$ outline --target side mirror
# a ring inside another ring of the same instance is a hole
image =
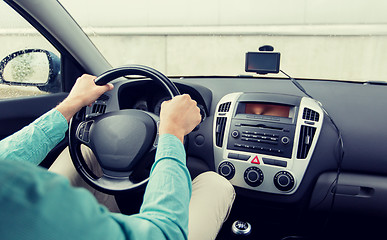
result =
[[[0,63],[0,82],[11,85],[34,86],[38,87],[40,90],[50,92],[61,92],[61,84],[59,75],[60,73],[60,59],[54,53],[40,49],[27,49],[15,52],[2,59]]]

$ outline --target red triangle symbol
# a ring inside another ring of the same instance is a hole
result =
[[[251,163],[260,164],[260,162],[258,158],[258,156],[255,156],[253,160],[252,159]]]

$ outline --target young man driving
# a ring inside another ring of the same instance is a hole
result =
[[[203,222],[202,219],[213,219],[203,211],[201,219],[191,220],[191,215],[198,215],[196,210],[189,211],[190,198],[196,209],[206,204],[204,187],[198,187],[197,195],[192,189],[191,180],[185,161],[185,152],[182,142],[185,135],[192,131],[200,121],[200,114],[195,102],[187,95],[180,95],[162,104],[160,116],[159,139],[157,152],[141,208],[139,213],[129,216],[111,212],[97,202],[93,195],[85,189],[72,187],[66,178],[36,166],[43,160],[49,151],[63,139],[71,117],[83,107],[91,104],[103,93],[112,89],[113,85],[96,86],[94,82],[95,76],[85,75],[79,78],[66,99],[55,108],[45,114],[23,129],[0,142],[0,213],[0,231],[2,239],[118,239],[214,239],[230,208],[234,199],[235,193],[230,183],[224,179],[216,177],[215,173],[209,174],[224,192],[215,199],[226,203],[214,203],[219,209],[212,210],[211,214],[218,222],[213,229],[207,230],[196,226],[188,227],[188,225]],[[202,180],[199,185],[206,185]],[[193,232],[188,235],[188,229]]]

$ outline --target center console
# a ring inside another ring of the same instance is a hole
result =
[[[214,123],[214,159],[217,172],[226,178],[235,186],[262,192],[281,194],[291,194],[295,192],[302,180],[312,155],[321,130],[323,118],[323,112],[318,103],[311,98],[280,94],[260,93],[243,93],[239,92],[226,95],[220,100],[216,108]]]

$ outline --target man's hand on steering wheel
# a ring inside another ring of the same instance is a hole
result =
[[[66,99],[55,108],[65,117],[68,122],[72,118],[74,114],[78,112],[82,107],[90,105],[99,97],[104,93],[113,89],[115,87],[109,83],[105,85],[100,86],[96,85],[94,81],[97,78],[94,76],[85,74],[78,78],[75,84]]]
[[[174,135],[180,139],[183,144],[184,136],[191,132],[200,122],[201,120],[200,110],[197,106],[196,101],[192,100],[189,95],[185,94],[184,95],[176,96],[171,100],[163,102],[161,106],[160,118],[159,135],[166,133]]]

